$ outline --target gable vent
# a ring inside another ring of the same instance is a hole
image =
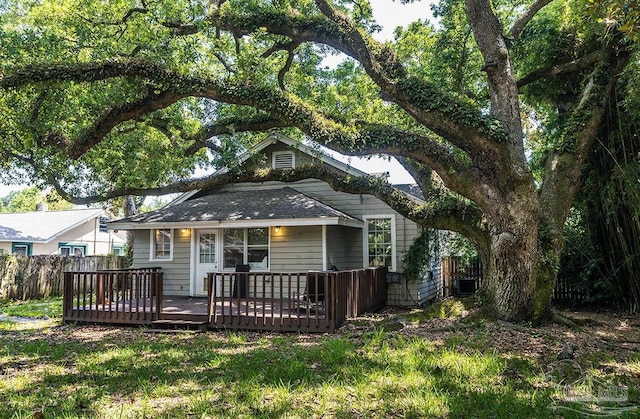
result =
[[[291,169],[295,167],[295,160],[293,152],[289,151],[285,151],[281,152],[273,152],[273,169]]]

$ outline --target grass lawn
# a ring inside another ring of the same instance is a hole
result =
[[[473,318],[460,302],[452,301],[426,311],[388,310],[383,314],[364,317],[348,323],[334,335],[271,334],[250,332],[224,332],[162,334],[148,333],[146,329],[64,324],[57,319],[0,320],[0,417],[30,418],[39,411],[47,418],[64,418],[289,417],[505,417],[584,417],[559,402],[560,377],[551,374],[549,366],[558,365],[558,357],[571,341],[580,371],[575,377],[593,376],[618,388],[624,388],[630,402],[623,406],[640,404],[640,318],[578,312],[589,319],[580,332],[554,325],[531,329]],[[0,303],[0,312],[13,316],[28,312],[30,317],[39,317],[36,303],[55,313],[56,300],[23,304]],[[621,417],[637,417],[638,411]]]

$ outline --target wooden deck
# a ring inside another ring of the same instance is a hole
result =
[[[342,325],[347,318],[383,307],[386,302],[386,269],[374,269],[332,272],[277,273],[241,273],[219,272],[210,273],[208,279],[208,297],[198,298],[167,296],[155,290],[163,290],[161,269],[146,269],[94,272],[65,272],[64,321],[150,325],[156,323],[169,324],[196,323],[212,329],[236,329],[282,331],[331,332]]]

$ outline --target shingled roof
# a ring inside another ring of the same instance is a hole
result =
[[[360,223],[357,219],[326,204],[290,188],[286,187],[279,189],[271,189],[244,191],[235,191],[216,193],[193,199],[146,213],[133,216],[111,223],[109,228],[133,228],[137,225],[162,225],[179,224],[183,226],[193,223],[247,221],[253,221],[321,219],[329,219]]]

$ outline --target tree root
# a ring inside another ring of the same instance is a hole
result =
[[[576,322],[569,318],[561,314],[554,310],[551,310],[552,321],[559,324],[566,326],[575,331],[579,331],[583,330],[581,328]]]

